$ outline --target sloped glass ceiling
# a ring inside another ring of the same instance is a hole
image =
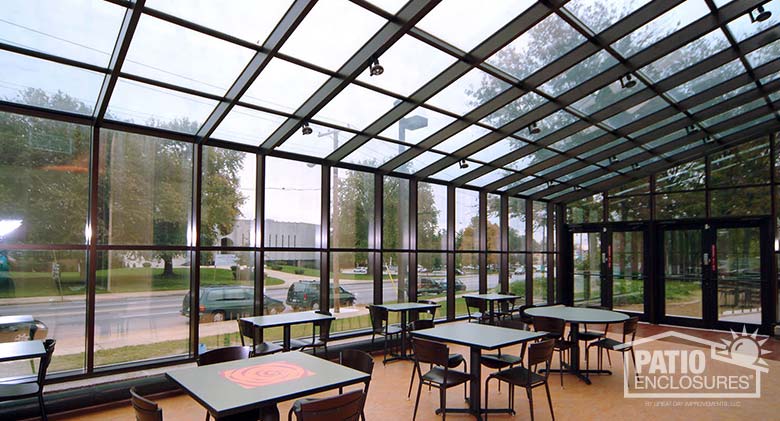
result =
[[[586,188],[602,181],[623,182],[637,165],[614,165],[610,158],[638,160],[640,165],[670,161],[701,144],[702,130],[720,142],[735,139],[745,130],[775,130],[780,123],[769,101],[779,101],[780,0],[762,4],[772,16],[758,23],[750,19],[747,1],[571,0],[556,10],[532,0],[492,0],[487,8],[468,0],[445,0],[428,10],[422,0],[328,0],[293,9],[293,0],[266,1],[148,0],[139,10],[127,9],[133,2],[90,0],[8,0],[0,10],[0,101],[8,106],[57,113],[63,118],[84,116],[175,132],[205,143],[217,141],[377,169],[564,202],[577,195],[594,194]],[[122,25],[134,12],[139,14],[128,28]],[[403,23],[418,10],[413,26]],[[309,135],[300,130],[304,122],[312,129]],[[126,56],[117,54],[123,45],[128,47]]]

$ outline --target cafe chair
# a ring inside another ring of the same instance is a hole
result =
[[[489,392],[488,385],[491,379],[496,379],[500,382],[506,382],[510,385],[509,394],[509,409],[514,410],[514,388],[517,386],[525,388],[529,403],[531,419],[533,421],[534,418],[532,389],[544,385],[552,418],[554,420],[554,414],[548,382],[549,371],[555,346],[555,339],[548,339],[543,341],[530,344],[528,348],[528,368],[521,365],[509,369],[496,372],[489,375],[485,382],[485,408],[488,408],[488,402]],[[538,374],[539,365],[544,363],[544,375]],[[488,417],[488,411],[485,411],[484,418],[487,421]]]
[[[296,402],[290,410],[288,414],[288,421],[292,421],[294,413],[298,421],[331,421],[335,420],[352,421],[358,421],[363,413],[365,403],[366,395],[363,391],[357,390],[331,397],[316,399],[312,399],[300,403]]]
[[[372,336],[371,340],[373,345],[376,335],[384,336],[384,351],[383,364],[386,363],[388,355],[388,343],[395,337],[400,342],[402,329],[398,326],[392,325],[389,322],[389,318],[387,309],[379,306],[369,305],[368,308],[372,325]]]
[[[373,358],[369,353],[354,349],[346,349],[339,354],[339,363],[344,366],[363,372],[371,376],[373,372],[374,364]],[[368,393],[371,377],[365,383],[363,391],[366,397]],[[339,387],[339,394],[343,393],[343,388]],[[365,421],[365,416],[363,413],[360,418]]]
[[[609,329],[609,324],[598,324],[590,323],[590,328],[588,323],[581,323],[582,328],[578,333],[578,341],[583,342],[587,350],[588,345],[592,342],[606,337],[606,335]],[[601,306],[587,306],[587,308],[605,310],[610,310],[609,308]],[[611,359],[607,353],[610,365],[611,365]],[[596,325],[597,329],[593,329],[594,325]]]
[[[473,319],[479,323],[485,323],[489,321],[489,316],[486,310],[486,302],[477,298],[471,297],[464,297],[466,307],[468,316],[468,321],[472,322]]]
[[[37,375],[33,381],[18,383],[4,383],[0,384],[0,402],[37,397],[42,421],[48,420],[43,397],[43,392],[46,373],[48,369],[56,343],[56,339],[47,339],[43,341],[46,354],[41,357]]]
[[[585,355],[586,363],[586,373],[589,367],[589,352],[591,347],[596,347],[598,351],[597,365],[599,370],[603,370],[603,351],[606,350],[609,357],[609,351],[614,351],[619,352],[625,356],[625,352],[630,352],[635,371],[636,373],[636,363],[633,345],[625,345],[634,342],[638,324],[638,317],[632,317],[623,323],[622,341],[618,341],[609,337],[605,337],[592,343],[587,346]],[[626,340],[630,337],[629,341]]]
[[[446,390],[450,388],[463,384],[465,397],[467,384],[470,379],[470,375],[464,372],[452,370],[448,367],[449,361],[449,349],[445,344],[417,338],[413,338],[412,343],[414,351],[414,369],[418,375],[418,387],[414,410],[413,421],[416,420],[416,414],[418,409],[421,392],[423,385],[428,385],[439,389],[440,409],[442,416],[442,420],[446,420]],[[421,368],[421,364],[432,364],[432,368],[423,374]]]
[[[203,366],[237,360],[245,359],[249,358],[251,350],[245,346],[233,346],[220,348],[207,351],[199,355],[197,359],[197,366]],[[210,420],[210,415],[207,411],[206,416],[206,421]]]
[[[497,370],[502,370],[507,368],[511,368],[516,365],[522,363],[526,349],[526,345],[524,342],[518,355],[508,354],[502,353],[501,349],[498,350],[496,354],[483,354],[480,359],[481,364],[486,367]],[[505,319],[498,322],[498,326],[508,328],[520,330],[526,330],[526,324],[519,320]],[[499,382],[498,389],[500,392],[500,387],[501,383]]]
[[[313,355],[317,355],[317,348],[323,348],[326,358],[328,354],[327,344],[329,340],[332,319],[326,319],[313,323],[312,336],[310,340],[297,340],[300,344],[299,349],[302,351],[311,347]]]
[[[430,316],[430,320],[434,320],[435,318],[435,314],[437,309],[438,308],[434,307],[426,310],[420,310],[419,313],[420,315],[424,314],[428,314]],[[435,305],[439,304],[436,301],[432,300],[418,300],[417,302],[421,304],[428,304]]]
[[[158,405],[158,404],[141,396],[136,392],[135,387],[130,389],[131,399],[131,403],[134,409],[136,421],[163,421],[162,409]]]
[[[564,355],[568,352],[570,363],[571,349],[579,344],[564,339],[564,332],[566,323],[563,319],[539,316],[533,316],[533,325],[534,331],[540,331],[547,332],[545,339],[554,339],[554,351],[559,353],[560,377],[561,386],[563,389]]]
[[[262,329],[256,328],[251,322],[240,319],[238,321],[239,330],[242,346],[246,346],[245,338],[252,338],[252,343],[250,357],[266,355],[282,351],[284,350],[282,346],[272,342],[265,342],[263,339],[263,333]]]
[[[448,362],[447,367],[451,369],[457,367],[462,364],[464,365],[463,371],[467,373],[467,364],[463,355],[456,353],[451,353],[448,357]],[[412,322],[410,330],[420,330],[434,327],[434,321],[431,319],[420,319]],[[410,397],[415,375],[414,366],[411,375],[407,398],[411,398]]]

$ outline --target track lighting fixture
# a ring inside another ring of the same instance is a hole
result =
[[[763,6],[759,6],[749,12],[749,15],[752,23],[763,22],[769,19],[772,15],[771,11],[765,10]]]
[[[632,164],[632,168],[634,171],[638,171],[640,167],[639,164],[640,163],[634,163]]]
[[[610,164],[614,164],[618,162],[619,160],[618,156],[616,155],[614,155],[609,158],[609,160]]]
[[[554,182],[552,181],[548,181],[547,183],[547,187],[550,188],[554,186]]]
[[[691,125],[686,127],[686,133],[689,135],[695,133],[699,131],[698,127],[695,125]]]
[[[369,67],[370,72],[370,76],[379,76],[379,75],[383,74],[384,70],[383,66],[380,65],[377,57],[373,57],[371,63]]]
[[[629,89],[635,87],[637,83],[630,73],[627,73],[626,75],[620,78],[620,83],[622,88],[627,89]]]
[[[459,168],[461,169],[465,169],[469,167],[469,166],[468,162],[464,159],[459,161]]]
[[[541,130],[538,126],[537,122],[533,122],[529,124],[528,129],[528,130],[531,135],[535,135],[540,133],[542,131]]]
[[[310,126],[308,122],[304,122],[302,126],[302,134],[305,135],[309,135],[313,133],[313,130]]]

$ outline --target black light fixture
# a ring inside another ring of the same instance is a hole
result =
[[[540,133],[542,131],[541,130],[538,126],[537,122],[533,122],[528,125],[528,130],[531,135],[535,135]]]
[[[371,63],[369,67],[370,72],[370,76],[379,76],[379,75],[383,74],[384,70],[383,66],[380,65],[377,57],[373,57]]]
[[[459,168],[461,169],[465,169],[469,167],[469,166],[468,162],[464,159],[463,159],[459,161]]]
[[[639,164],[640,163],[634,163],[632,164],[632,168],[634,171],[638,171],[640,167]]]
[[[620,78],[620,83],[622,88],[627,89],[629,89],[635,87],[637,83],[630,73],[627,73],[626,75]]]
[[[610,164],[614,164],[618,162],[619,160],[618,156],[616,155],[614,155],[609,158],[609,160]]]
[[[752,23],[763,22],[769,19],[772,15],[771,11],[765,10],[763,6],[759,6],[749,12],[749,15]],[[754,14],[755,11],[755,16]]]
[[[695,133],[699,131],[698,127],[695,125],[691,125],[686,127],[686,133],[689,135]]]
[[[313,130],[310,126],[308,122],[304,122],[302,126],[302,134],[305,135],[309,135],[313,133]]]
[[[702,139],[702,143],[706,145],[706,144],[710,143],[712,139],[709,135],[705,135]]]

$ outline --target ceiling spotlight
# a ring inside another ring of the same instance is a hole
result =
[[[469,166],[468,162],[464,159],[459,162],[459,168],[461,169],[465,169],[469,167]]]
[[[308,122],[304,122],[302,126],[302,134],[305,135],[309,135],[313,133],[313,129],[310,127]]]
[[[542,130],[538,127],[537,122],[533,122],[529,124],[528,129],[528,130],[531,135],[535,135],[540,133],[541,131]]]
[[[695,133],[699,131],[698,127],[695,125],[691,125],[686,127],[686,133],[689,135]]]
[[[384,70],[383,66],[380,65],[377,57],[374,57],[369,67],[370,72],[370,76],[377,76],[383,74]]]
[[[752,23],[763,22],[769,19],[772,15],[771,11],[765,10],[763,6],[758,6],[757,8],[750,11],[749,14]],[[756,13],[754,17],[754,12]]]
[[[548,181],[547,183],[547,187],[550,188],[554,186],[554,182],[552,181]]]
[[[629,73],[622,77],[620,79],[620,83],[622,87],[622,88],[629,89],[635,87],[637,83],[630,73]]]
[[[619,160],[618,156],[616,155],[614,155],[609,158],[609,160],[610,164],[614,164],[618,162]]]
[[[639,163],[634,163],[632,164],[632,168],[634,171],[638,171],[640,167]]]
[[[702,138],[702,143],[706,145],[707,144],[711,142],[712,138],[708,135],[707,135]]]

